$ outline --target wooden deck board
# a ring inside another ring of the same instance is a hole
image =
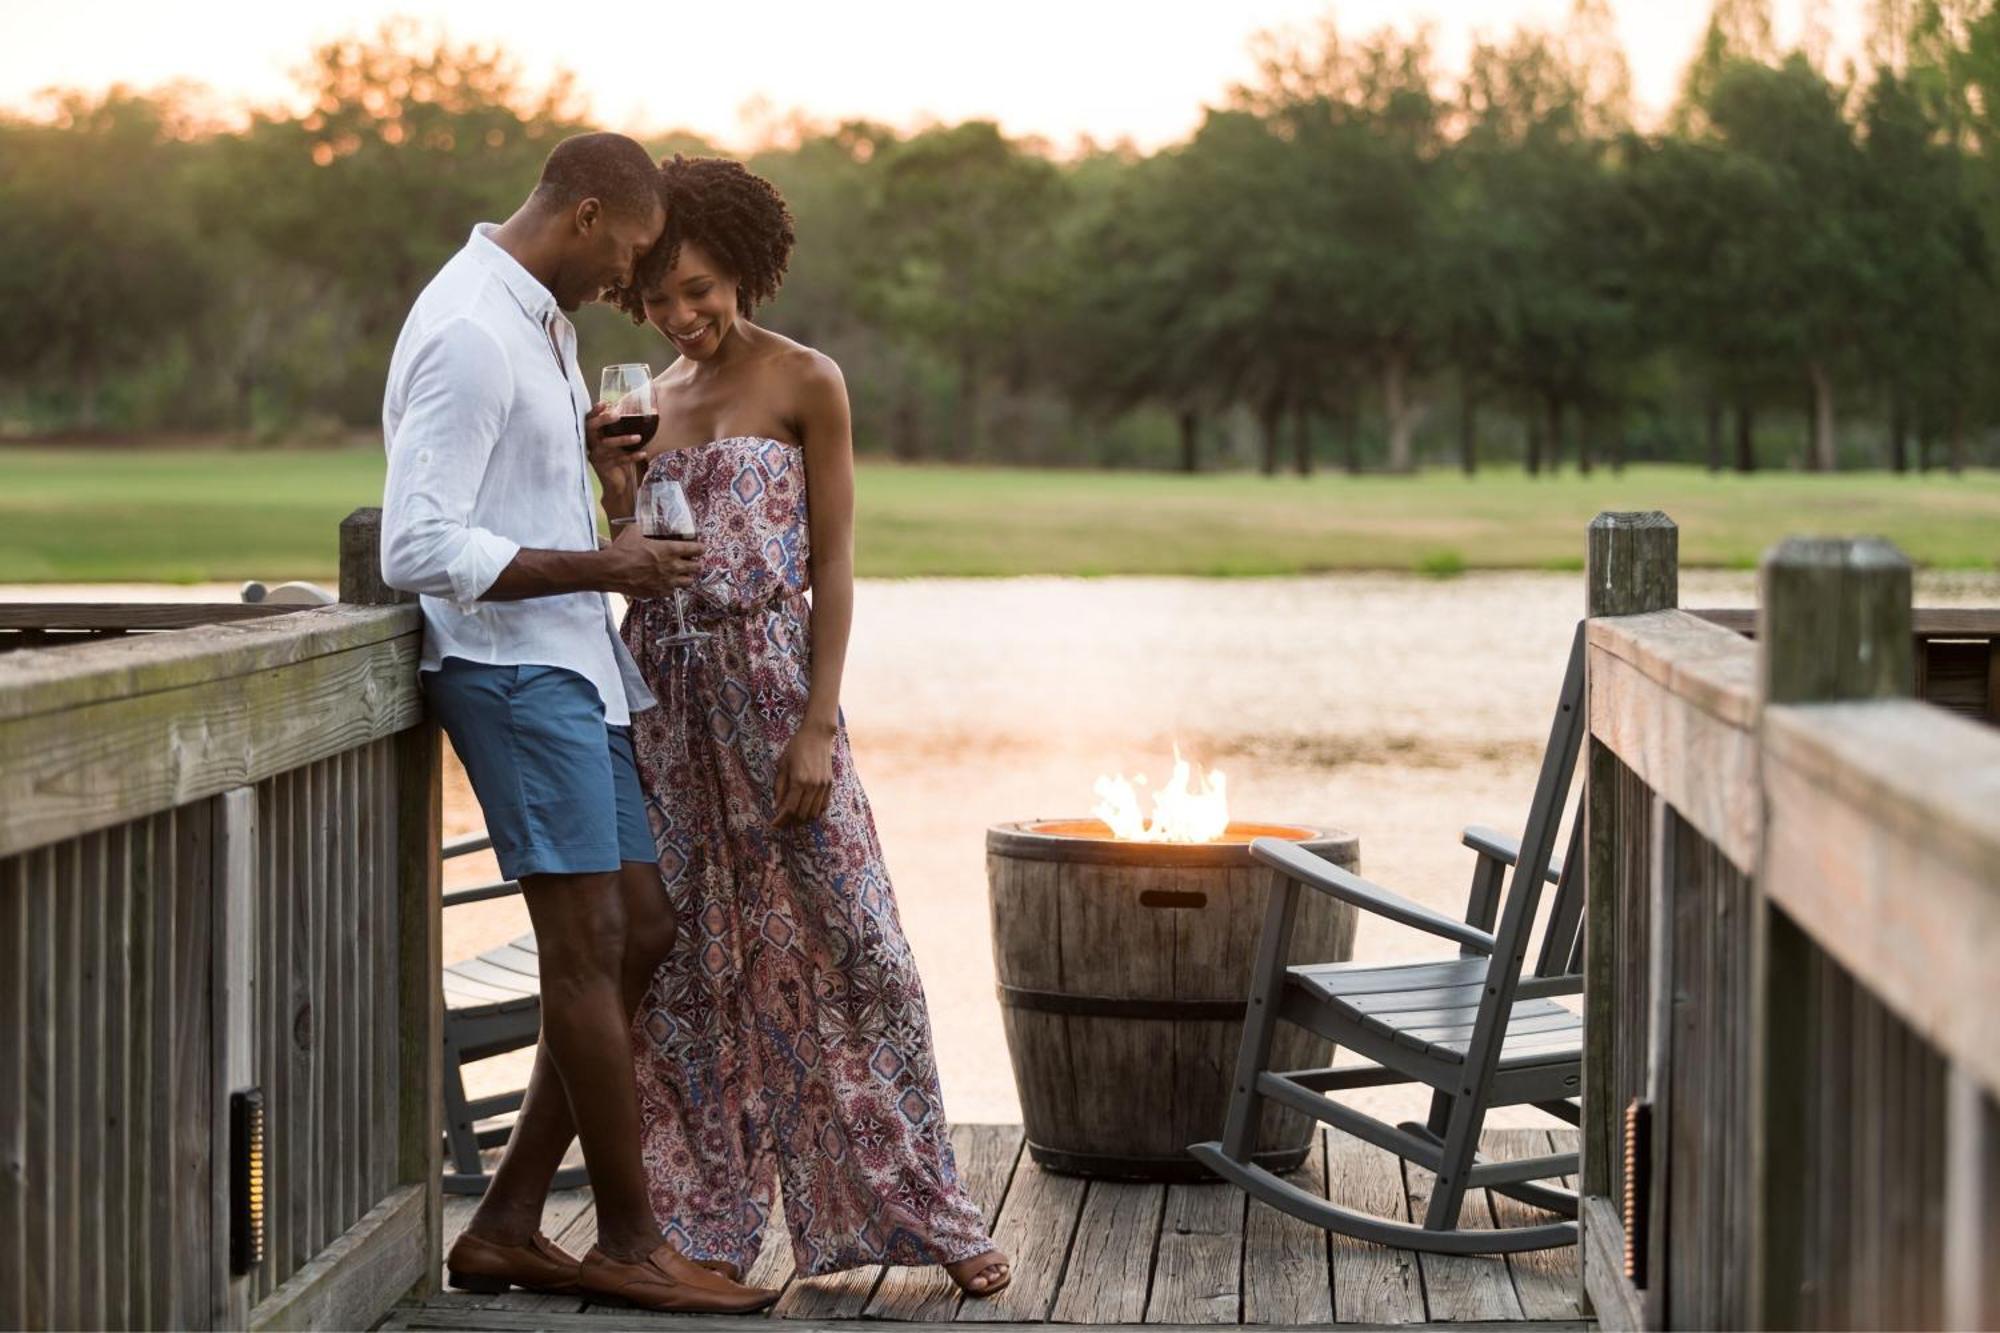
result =
[[[960,1179],[980,1210],[988,1228],[993,1227],[1022,1154],[1023,1134],[1019,1126],[982,1125],[953,1127],[951,1139]],[[865,1311],[866,1317],[918,1322],[952,1322],[964,1298],[954,1280],[940,1267],[894,1267],[887,1269]]]
[[[1250,1202],[1245,1227],[1242,1323],[1264,1325],[1324,1324],[1334,1319],[1328,1233],[1259,1202]],[[1327,1166],[1324,1135],[1316,1135],[1306,1163],[1285,1178],[1291,1183],[1322,1198],[1326,1197]]]
[[[1501,1257],[1419,1256],[1324,1234],[1221,1185],[1148,1185],[1083,1180],[1042,1171],[1026,1156],[1019,1126],[961,1126],[952,1133],[960,1173],[1016,1267],[1013,1287],[989,1301],[964,1300],[940,1268],[872,1268],[816,1279],[795,1279],[788,1232],[778,1209],[748,1280],[785,1292],[771,1318],[819,1324],[880,1319],[914,1331],[975,1322],[998,1328],[1056,1323],[1187,1328],[1242,1323],[1271,1327],[1410,1324],[1438,1328],[1511,1322],[1538,1329],[1582,1329],[1576,1252],[1564,1249]],[[446,1292],[424,1305],[401,1308],[384,1328],[584,1330],[742,1328],[746,1321],[668,1317],[519,1292],[492,1297]],[[1403,1220],[1420,1219],[1430,1188],[1429,1175],[1344,1135],[1321,1138],[1292,1182],[1349,1207]],[[588,1189],[552,1195],[543,1230],[576,1254],[595,1241],[596,1221]],[[1518,1157],[1574,1147],[1576,1130],[1489,1131],[1481,1147],[1492,1158]],[[1516,1225],[1546,1215],[1502,1196],[1469,1193],[1464,1212],[1468,1225]],[[445,1207],[446,1247],[472,1217],[476,1200],[453,1197]]]
[[[1146,1322],[1176,1324],[1232,1324],[1241,1322],[1242,1262],[1247,1196],[1227,1184],[1169,1185],[1158,1246],[1152,1294],[1147,1307]]]
[[[1417,1258],[1424,1289],[1427,1319],[1437,1321],[1478,1322],[1523,1320],[1524,1313],[1504,1257],[1491,1255],[1452,1255],[1419,1253]],[[1421,1223],[1430,1198],[1434,1178],[1431,1172],[1406,1161],[1402,1164],[1412,1217]],[[1467,1229],[1489,1229],[1495,1224],[1486,1190],[1467,1190],[1461,1203],[1458,1224]]]

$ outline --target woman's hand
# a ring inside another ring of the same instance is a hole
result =
[[[633,435],[605,436],[603,428],[614,416],[613,408],[605,403],[592,408],[584,421],[588,459],[602,486],[604,509],[614,517],[628,516],[633,510],[637,486],[637,468],[646,461],[639,451],[641,436]]]
[[[810,822],[823,815],[829,802],[833,780],[833,757],[835,727],[809,720],[800,727],[786,747],[779,760],[775,791],[776,826],[783,827]]]

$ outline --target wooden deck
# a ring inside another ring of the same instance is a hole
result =
[[[1022,1151],[1020,1126],[959,1126],[952,1134],[960,1168],[1016,1267],[1012,1286],[991,1301],[965,1301],[939,1269],[875,1268],[813,1279],[795,1278],[788,1243],[775,1228],[747,1281],[784,1290],[771,1318],[814,1323],[890,1319],[918,1325],[1062,1323],[1167,1327],[1224,1324],[1283,1325],[1512,1324],[1585,1328],[1574,1248],[1500,1258],[1417,1255],[1327,1236],[1222,1185],[1173,1186],[1095,1182],[1043,1172]],[[738,1327],[747,1321],[647,1315],[626,1308],[590,1307],[580,1300],[515,1293],[487,1298],[447,1291],[420,1307],[402,1307],[384,1327],[392,1329],[585,1329]],[[1295,1182],[1347,1205],[1420,1220],[1430,1176],[1349,1137],[1322,1138]],[[587,1189],[553,1197],[544,1230],[575,1254],[595,1240],[595,1216]],[[1485,1135],[1484,1151],[1497,1158],[1527,1157],[1574,1146],[1575,1131],[1499,1130]],[[1478,1190],[1465,1201],[1466,1225],[1515,1224],[1539,1210]],[[446,1203],[446,1245],[471,1216],[473,1200],[455,1197]]]

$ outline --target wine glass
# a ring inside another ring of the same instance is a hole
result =
[[[624,363],[605,367],[601,373],[599,403],[612,409],[613,415],[602,427],[604,437],[637,436],[636,443],[626,446],[626,453],[644,470],[643,450],[656,434],[659,418],[654,398],[650,366],[644,363]]]
[[[634,516],[643,536],[649,539],[698,541],[698,524],[684,488],[680,482],[663,473],[650,477],[641,483],[637,497]],[[675,632],[658,640],[659,647],[691,645],[711,636],[706,631],[690,630],[685,615],[685,590],[676,587],[672,596]]]

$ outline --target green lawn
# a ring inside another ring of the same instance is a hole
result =
[[[1923,565],[1947,568],[2000,568],[2000,472],[1898,479],[1878,472],[1818,478],[1787,473],[1713,477],[1693,468],[1644,466],[1623,473],[1531,479],[1515,470],[1492,470],[1471,481],[1445,470],[1408,478],[1205,476],[865,465],[859,480],[858,544],[863,575],[1182,574],[1233,576],[1363,569],[1453,572],[1461,568],[1579,568],[1585,524],[1600,509],[1662,508],[1679,521],[1684,565],[1747,566],[1785,534],[1879,534],[1891,538]],[[0,582],[324,578],[335,572],[337,522],[351,507],[379,502],[383,459],[373,448],[316,452],[102,451],[0,448]]]

